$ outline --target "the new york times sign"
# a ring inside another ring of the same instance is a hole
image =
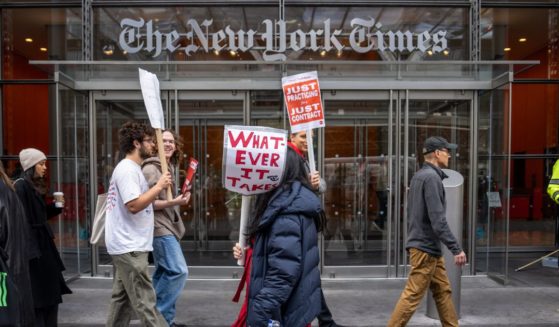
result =
[[[152,19],[146,22],[142,19],[137,20],[126,18],[120,22],[122,30],[119,36],[119,44],[121,49],[131,54],[146,51],[155,58],[165,51],[183,51],[188,57],[198,52],[225,51],[245,52],[257,50],[262,52],[263,59],[267,61],[286,61],[286,51],[297,51],[304,50],[316,52],[327,51],[343,51],[347,46],[340,41],[342,37],[347,38],[350,49],[358,53],[365,53],[373,51],[400,53],[417,51],[424,52],[429,50],[435,53],[441,52],[447,48],[446,30],[439,30],[435,32],[426,31],[418,33],[397,30],[395,31],[382,29],[383,25],[372,18],[367,20],[356,18],[350,21],[352,29],[348,36],[342,36],[342,30],[332,29],[330,23],[330,19],[323,21],[323,29],[314,29],[307,31],[298,30],[287,33],[285,20],[262,20],[263,31],[247,30],[234,30],[228,25],[223,29],[213,32],[209,32],[214,20],[203,20],[200,25],[194,18],[186,21],[187,33],[180,33],[175,30],[167,31],[161,31],[155,28]]]

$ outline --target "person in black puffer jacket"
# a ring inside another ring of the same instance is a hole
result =
[[[311,323],[321,310],[321,284],[319,267],[318,231],[323,227],[324,213],[319,199],[312,189],[307,177],[304,162],[292,149],[288,148],[284,174],[277,189],[257,196],[254,213],[249,223],[248,238],[254,240],[248,310],[247,325],[251,327],[266,327],[270,319],[279,321],[281,326],[303,327]]]

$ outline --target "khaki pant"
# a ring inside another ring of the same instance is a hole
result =
[[[144,327],[168,327],[167,323],[156,307],[156,300],[154,291],[151,280],[148,274],[148,252],[132,252],[119,255],[115,255],[111,256],[115,270],[112,294],[108,317],[106,327],[112,327],[129,326],[130,321],[135,312]]]
[[[451,296],[451,289],[442,257],[437,258],[417,249],[411,248],[409,252],[411,269],[406,285],[388,323],[387,327],[405,326],[412,316],[419,305],[429,287],[433,295],[441,322],[443,326],[459,326],[456,311]]]

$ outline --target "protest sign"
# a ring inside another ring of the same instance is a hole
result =
[[[292,133],[315,128],[321,128],[325,126],[324,116],[318,79],[316,71],[296,75],[288,76],[282,78],[282,85],[286,107],[290,123]]]
[[[254,126],[225,126],[224,138],[223,175],[223,184],[228,190],[245,195],[252,195],[266,192],[276,187],[280,181],[282,177],[286,154],[287,134],[286,130]]]
[[[168,166],[164,154],[162,135],[162,131],[165,127],[164,118],[160,96],[160,88],[158,79],[156,75],[140,68],[139,69],[139,77],[141,89],[144,101],[150,122],[151,126],[155,129],[158,149],[158,155],[161,163],[162,173],[165,174],[168,172]],[[167,189],[167,200],[172,200],[172,193],[170,185]]]
[[[282,178],[285,164],[287,147],[287,131],[278,129],[254,126],[225,126],[224,136],[223,173],[223,184],[227,190],[242,194],[241,212],[239,234],[239,244],[243,253],[237,264],[244,265],[244,250],[246,246],[246,229],[250,208],[250,196],[270,191],[279,185]]]

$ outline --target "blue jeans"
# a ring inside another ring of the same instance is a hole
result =
[[[188,277],[188,268],[178,240],[172,235],[154,237],[153,246],[153,254],[155,266],[155,271],[152,279],[157,298],[157,308],[161,313],[170,326],[174,321],[176,311],[175,306],[177,300],[185,284]]]

